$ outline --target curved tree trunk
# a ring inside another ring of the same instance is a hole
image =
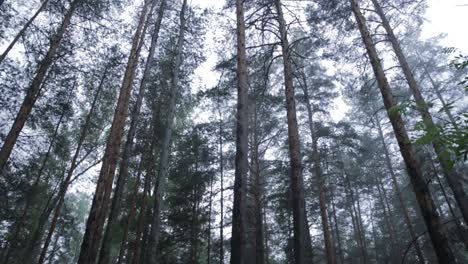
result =
[[[372,66],[384,103],[388,116],[390,120],[402,155],[409,175],[411,183],[428,230],[431,240],[439,261],[442,263],[456,263],[452,250],[447,237],[445,229],[437,212],[436,213],[434,202],[426,184],[421,168],[414,151],[404,123],[401,116],[395,108],[396,104],[394,97],[391,93],[389,84],[380,61],[376,48],[366,24],[365,19],[356,0],[350,0],[351,7],[353,12]]]

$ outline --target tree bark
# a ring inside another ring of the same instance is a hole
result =
[[[383,197],[385,196],[382,193],[383,186],[381,186],[380,181],[376,183],[379,196],[380,203],[382,204],[382,208],[384,215],[384,220],[388,230],[387,229],[390,238],[391,248],[391,262],[396,264],[399,263],[398,258],[400,256],[398,251],[397,248],[398,248],[396,240],[396,236],[393,224],[391,222],[389,212],[389,208],[387,211],[387,207]]]
[[[5,50],[0,56],[0,64],[2,63],[8,54],[29,27],[40,13],[44,10],[47,5],[49,1],[50,0],[44,0],[39,8],[34,14],[26,23],[23,27],[18,33],[12,41]],[[0,7],[3,1],[3,0],[0,3]]]
[[[404,220],[411,237],[412,241],[414,241],[415,249],[418,259],[419,264],[425,264],[425,259],[416,236],[413,226],[410,219],[408,209],[405,203],[401,192],[399,186],[393,167],[389,152],[385,140],[382,128],[380,122],[377,118],[372,121],[376,124],[378,130],[379,138],[382,144],[383,150],[385,157],[385,161],[386,165],[391,177],[393,186],[397,196],[399,203],[404,215]]]
[[[161,25],[165,9],[166,0],[162,0],[159,9],[153,32],[149,51],[137,98],[132,113],[131,123],[122,155],[119,172],[110,210],[107,227],[105,231],[98,263],[101,264],[110,264],[110,255],[111,237],[115,230],[121,202],[128,175],[128,168],[129,162],[133,149],[133,143],[138,124],[143,98],[148,84],[151,71],[153,69],[155,58],[154,58]]]
[[[441,140],[436,126],[429,111],[427,104],[421,93],[421,90],[415,78],[403,52],[398,40],[395,35],[391,26],[377,0],[372,0],[377,13],[381,19],[383,27],[385,28],[388,38],[398,59],[400,65],[417,105],[417,108],[428,132],[435,132],[436,134],[432,139],[432,144],[437,156],[437,158],[442,168],[442,171],[453,193],[462,214],[465,224],[468,225],[468,197],[463,187],[462,177],[451,164],[450,156]]]
[[[125,122],[128,112],[128,107],[133,81],[135,74],[145,33],[144,27],[148,12],[150,8],[150,0],[146,0],[143,5],[143,9],[140,15],[138,26],[133,38],[132,45],[117,104],[107,144],[102,163],[102,167],[99,176],[89,216],[87,221],[85,234],[82,243],[78,263],[83,264],[94,263],[98,256],[98,252],[104,225],[109,207],[111,191],[116,167],[120,151],[120,146],[124,131]]]
[[[341,243],[340,232],[338,226],[338,222],[336,212],[335,204],[334,199],[334,194],[332,186],[330,189],[331,202],[333,211],[334,226],[335,225],[336,238],[338,246],[338,251],[340,259],[340,263],[343,264],[344,264],[344,256],[342,247]]]
[[[295,263],[298,264],[312,263],[312,254],[310,233],[307,219],[306,206],[304,195],[302,171],[302,159],[300,149],[300,144],[296,112],[296,108],[295,95],[293,81],[293,71],[292,71],[289,42],[287,36],[286,23],[283,14],[280,0],[275,0],[274,3],[276,7],[278,18],[279,28],[284,70],[285,89],[288,131],[288,137],[290,161],[291,166],[290,179],[290,185],[292,197],[294,236],[294,247]]]
[[[365,19],[356,0],[350,0],[352,11],[353,12],[371,63],[379,88],[381,92],[386,110],[391,123],[402,155],[420,208],[439,261],[443,263],[456,263],[455,259],[446,234],[445,229],[435,208],[433,199],[426,185],[422,171],[414,151],[405,126],[400,114],[395,110],[396,104],[395,99],[391,93],[389,84],[382,67],[376,48],[366,24]]]
[[[67,31],[76,8],[77,4],[80,0],[74,0],[71,4],[58,30],[51,40],[49,48],[45,56],[39,64],[34,77],[24,99],[17,115],[0,151],[0,174],[3,174],[3,171],[19,136],[28,118],[37,99],[42,87],[41,85],[45,78],[49,68],[53,62],[54,57],[66,32]]]
[[[221,110],[221,105],[220,100],[221,102],[220,94],[219,85],[217,88],[218,104],[219,126],[218,145],[219,143],[219,160],[220,182],[220,226],[219,230],[220,236],[220,249],[219,254],[220,260],[220,264],[224,264],[224,233],[223,235],[224,227],[224,166],[223,143],[223,116]]]
[[[310,134],[312,142],[312,149],[313,171],[317,181],[319,194],[319,205],[321,217],[322,225],[322,229],[324,238],[325,246],[325,250],[328,264],[336,264],[335,255],[335,251],[330,232],[330,226],[328,220],[328,216],[326,200],[325,193],[324,181],[320,161],[320,155],[318,149],[318,137],[315,131],[313,117],[314,112],[313,112],[309,97],[307,83],[305,78],[303,78],[304,83],[303,92],[308,115],[308,119]]]
[[[237,89],[236,142],[235,172],[234,193],[234,198],[232,222],[231,255],[230,264],[240,264],[245,263],[246,221],[246,194],[247,176],[249,171],[248,164],[248,72],[246,49],[245,21],[244,18],[244,6],[242,0],[236,0],[237,37]]]
[[[187,8],[187,0],[184,0],[182,6],[179,19],[180,26],[172,68],[171,74],[170,95],[167,121],[163,139],[159,164],[157,181],[154,188],[154,198],[152,223],[148,239],[148,243],[146,255],[146,261],[150,264],[156,264],[157,251],[159,242],[161,218],[161,212],[163,205],[163,197],[167,180],[167,169],[169,157],[170,144],[174,122],[176,109],[176,102],[178,95],[178,90],[180,75],[180,69],[182,62],[182,56],[185,32],[186,22],[185,16]]]
[[[45,169],[48,162],[57,138],[59,131],[61,125],[66,112],[66,108],[64,107],[61,113],[58,121],[55,127],[48,147],[33,183],[31,187],[26,194],[26,198],[25,205],[22,211],[21,215],[18,220],[16,220],[12,226],[13,231],[11,237],[8,239],[11,245],[6,248],[4,263],[8,263],[11,256],[11,249],[16,248],[19,241],[19,235],[21,231],[26,220],[27,215],[35,197],[36,197],[36,192],[42,178],[44,169]],[[69,105],[73,95],[74,87],[70,93],[65,105]]]
[[[80,133],[75,152],[72,158],[70,167],[64,180],[60,191],[58,195],[59,199],[54,212],[46,239],[43,246],[38,262],[38,264],[44,263],[47,252],[47,250],[52,238],[52,236],[55,230],[57,222],[60,216],[63,205],[64,205],[65,197],[72,179],[73,174],[77,166],[78,159],[80,154],[81,148],[85,140],[91,125],[91,118],[94,113],[96,105],[99,99],[100,94],[104,86],[105,79],[107,76],[107,67],[102,76],[92,103],[89,111],[85,119],[85,121]]]

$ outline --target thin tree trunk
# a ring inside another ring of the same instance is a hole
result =
[[[70,167],[64,180],[60,191],[58,195],[59,199],[54,212],[46,239],[43,246],[38,262],[38,264],[44,263],[48,247],[51,241],[53,233],[54,233],[58,219],[59,219],[63,205],[64,205],[65,197],[72,179],[74,172],[77,167],[78,160],[82,146],[85,140],[91,125],[91,119],[94,112],[101,93],[104,86],[105,79],[107,76],[107,67],[102,76],[92,103],[89,111],[85,119],[85,121],[80,133],[75,152],[72,158]]]
[[[231,256],[230,261],[231,264],[240,264],[245,263],[246,259],[245,253],[246,235],[246,202],[247,176],[249,171],[248,164],[248,110],[248,70],[246,50],[246,42],[243,0],[236,0],[237,41],[237,88],[236,141],[235,173],[234,192],[234,200],[232,216]]]
[[[137,98],[132,114],[131,123],[122,155],[122,159],[120,166],[119,173],[113,197],[107,225],[104,235],[98,264],[110,264],[110,255],[111,237],[116,228],[118,215],[120,210],[120,206],[128,175],[128,165],[133,149],[133,143],[139,121],[140,112],[145,91],[148,84],[150,75],[154,65],[155,58],[154,58],[161,25],[165,9],[166,0],[162,0],[159,9],[153,32],[149,51]]]
[[[141,176],[143,168],[145,157],[144,159],[145,154],[144,152],[141,156],[137,171],[137,174],[131,196],[130,194],[129,210],[125,224],[122,239],[120,244],[119,255],[117,260],[117,264],[121,264],[123,263],[127,247],[128,237],[131,222],[136,210],[136,202],[141,182]]]
[[[382,190],[383,186],[381,186],[380,182],[376,182],[377,187],[379,196],[380,203],[382,204],[382,208],[384,215],[384,220],[388,230],[387,230],[390,237],[391,248],[392,250],[391,255],[392,263],[399,263],[398,259],[397,258],[401,255],[398,255],[397,245],[395,231],[393,226],[391,222],[390,221],[390,216],[387,210],[387,206],[386,205],[383,197]]]
[[[29,27],[40,13],[44,10],[47,5],[49,1],[50,0],[44,0],[39,8],[34,14],[26,23],[23,27],[18,33],[12,41],[5,50],[0,57],[0,64],[2,63],[10,51],[15,45]],[[0,3],[0,7],[3,1],[3,0]]]
[[[154,188],[154,198],[152,222],[150,233],[148,240],[146,261],[150,264],[156,264],[157,250],[159,242],[161,218],[161,212],[163,205],[163,197],[165,190],[166,183],[170,144],[174,122],[176,109],[176,101],[178,96],[178,92],[180,68],[182,63],[182,56],[185,32],[186,22],[185,16],[187,7],[187,0],[184,0],[182,6],[180,13],[180,25],[176,48],[172,66],[171,77],[170,97],[169,101],[168,114],[166,126],[161,152],[159,164],[157,181]]]
[[[459,128],[455,120],[455,119],[450,111],[450,109],[448,105],[443,97],[442,93],[441,93],[439,85],[437,85],[427,69],[425,65],[422,66],[426,75],[427,75],[430,82],[436,94],[442,105],[444,111],[448,117],[455,130],[459,131]]]
[[[377,126],[379,137],[382,144],[383,150],[385,157],[385,161],[386,165],[391,177],[393,186],[397,196],[399,203],[404,215],[404,220],[408,230],[410,234],[411,240],[414,241],[415,249],[418,259],[419,264],[425,264],[425,259],[423,254],[419,243],[416,238],[416,234],[414,228],[412,224],[409,216],[408,209],[405,203],[397,181],[395,172],[394,171],[390,156],[384,136],[382,128],[379,120],[374,118],[374,122]]]
[[[315,131],[313,117],[313,112],[309,97],[307,83],[305,78],[303,78],[304,84],[303,88],[304,98],[307,110],[309,127],[312,144],[313,173],[315,176],[318,184],[319,196],[319,205],[321,217],[322,225],[323,237],[324,235],[325,248],[328,264],[336,264],[335,255],[335,251],[330,232],[330,226],[328,220],[328,216],[326,200],[325,193],[324,181],[320,161],[320,155],[318,149],[318,138]]]
[[[212,220],[213,200],[213,189],[214,179],[214,175],[213,173],[210,179],[210,185],[209,204],[208,224],[207,241],[207,264],[211,264],[212,238],[211,234],[213,233],[211,232],[212,226]]]
[[[393,127],[395,135],[401,151],[411,182],[414,191],[424,219],[428,229],[430,237],[437,255],[440,262],[447,263],[456,263],[455,259],[446,234],[445,229],[436,211],[432,197],[428,189],[420,166],[415,154],[404,123],[401,116],[395,108],[396,104],[394,97],[391,93],[389,84],[384,72],[374,43],[367,27],[365,19],[356,0],[350,0],[351,6],[353,12],[370,60],[379,88],[381,92],[386,110]]]
[[[382,24],[386,31],[388,38],[391,43],[403,72],[417,105],[417,108],[422,118],[426,128],[431,133],[435,132],[436,136],[432,138],[432,144],[437,156],[437,158],[442,167],[442,171],[453,193],[462,214],[465,224],[468,225],[468,196],[463,188],[462,177],[451,164],[451,159],[443,143],[438,135],[439,133],[430,113],[426,102],[421,93],[421,90],[412,72],[397,38],[396,37],[391,26],[377,0],[372,0],[377,13],[382,20]]]
[[[344,256],[342,247],[341,243],[340,232],[338,226],[338,222],[336,212],[335,204],[334,199],[334,194],[333,189],[334,188],[330,187],[330,191],[331,201],[333,212],[333,216],[335,227],[336,236],[338,247],[338,251],[340,259],[340,263],[343,264],[344,264]]]
[[[71,4],[69,9],[65,15],[61,25],[56,34],[52,38],[49,49],[44,57],[39,64],[34,77],[24,99],[17,115],[0,151],[0,174],[2,174],[8,160],[19,136],[28,118],[37,99],[42,87],[41,85],[47,74],[49,68],[53,62],[53,59],[59,48],[64,35],[67,31],[76,8],[77,4],[80,0],[74,0]]]
[[[366,264],[369,262],[368,257],[367,248],[366,244],[364,231],[361,219],[360,212],[361,211],[356,208],[356,200],[359,201],[359,198],[355,199],[353,189],[351,188],[351,184],[349,178],[346,174],[344,174],[346,182],[347,182],[348,191],[351,201],[351,213],[353,220],[355,224],[356,235],[358,239],[358,243],[360,250],[360,255],[362,263]]]
[[[27,215],[32,204],[36,196],[36,192],[39,184],[43,175],[43,172],[46,167],[48,161],[58,135],[59,129],[62,124],[66,111],[67,111],[65,107],[62,110],[62,111],[58,121],[56,125],[47,150],[43,159],[41,165],[38,170],[37,174],[31,187],[26,196],[25,206],[22,211],[21,215],[17,221],[15,221],[12,227],[13,229],[12,235],[9,239],[11,246],[7,247],[4,262],[8,263],[11,256],[11,249],[16,248],[19,241],[19,235],[22,229],[26,219]],[[71,101],[74,89],[72,89],[65,105],[69,105],[70,101]]]
[[[224,264],[224,233],[223,235],[224,227],[224,181],[224,167],[223,144],[223,122],[222,124],[223,116],[221,110],[221,106],[220,102],[221,100],[220,96],[219,85],[217,88],[218,104],[219,126],[219,133],[218,137],[219,149],[219,159],[220,181],[220,227],[219,231],[220,235],[220,249],[219,254],[220,260],[220,264]]]
[[[133,38],[132,47],[120,92],[107,144],[102,163],[102,167],[99,176],[98,181],[89,216],[87,221],[85,234],[83,239],[78,263],[83,264],[94,263],[98,256],[98,252],[104,225],[108,211],[117,161],[119,157],[121,140],[123,136],[125,123],[128,112],[128,107],[133,81],[135,74],[145,33],[144,27],[147,16],[150,12],[150,0],[146,0],[141,13],[138,26]]]
[[[292,195],[292,199],[294,230],[294,251],[296,264],[312,263],[312,256],[311,241],[307,217],[302,172],[302,159],[300,149],[300,144],[296,112],[296,106],[293,79],[293,73],[292,69],[289,43],[287,36],[287,31],[280,0],[274,0],[278,17],[279,29],[283,60],[285,87],[288,133],[289,152],[291,168],[290,177],[290,186]]]

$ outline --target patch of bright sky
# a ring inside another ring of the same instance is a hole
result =
[[[467,55],[468,51],[468,36],[466,33],[466,15],[468,11],[468,0],[428,0],[428,9],[426,15],[427,21],[423,27],[422,38],[429,38],[437,35],[441,33],[446,33],[447,35],[442,44],[448,47],[455,47]],[[197,79],[207,87],[216,86],[218,75],[212,71],[216,63],[217,59],[215,55],[209,55],[206,62],[201,65],[195,72]],[[340,97],[335,100],[334,108],[331,111],[332,118],[336,122],[344,118],[349,107],[344,103],[343,99]],[[192,0],[192,4],[205,8],[212,8],[219,11],[225,4],[225,0]],[[206,50],[212,50],[214,43],[213,39],[216,33],[216,28],[214,25],[207,34]]]

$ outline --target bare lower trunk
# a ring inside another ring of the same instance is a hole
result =
[[[49,1],[50,0],[46,0],[44,1],[43,1],[40,7],[34,14],[26,23],[23,27],[18,33],[12,41],[5,50],[0,57],[0,64],[2,63],[8,54],[29,27],[40,13],[44,10],[47,5]],[[0,3],[0,7],[1,5],[3,3]]]
[[[432,144],[437,156],[437,158],[442,168],[442,171],[453,193],[462,214],[465,224],[468,224],[468,197],[463,187],[462,177],[451,164],[450,156],[443,143],[438,136],[438,131],[430,113],[426,102],[421,93],[421,90],[412,72],[397,38],[396,37],[391,26],[377,0],[372,0],[377,13],[382,20],[382,24],[386,31],[389,40],[392,45],[402,70],[412,93],[417,105],[417,108],[422,118],[428,133],[435,133],[437,134],[432,140]]]
[[[332,210],[333,208],[333,216],[335,228],[336,238],[338,247],[338,251],[340,259],[340,263],[343,264],[344,264],[344,256],[342,247],[341,242],[340,232],[338,226],[338,220],[337,218],[335,205],[334,198],[333,188],[331,187],[330,187]]]
[[[145,33],[144,27],[148,12],[150,9],[150,1],[146,0],[141,13],[138,26],[133,38],[132,47],[120,92],[107,144],[102,163],[102,167],[99,176],[89,216],[87,221],[85,234],[82,243],[78,263],[83,264],[94,263],[98,256],[98,252],[104,225],[109,208],[110,198],[115,171],[120,151],[121,140],[123,136],[125,123],[128,112],[128,106],[134,77],[140,54],[141,48]]]
[[[383,185],[382,187],[379,181],[376,185],[378,190],[379,198],[382,208],[384,215],[384,219],[385,223],[387,226],[387,230],[390,238],[391,254],[392,263],[399,263],[398,258],[400,255],[398,254],[397,247],[396,236],[395,231],[393,225],[390,221],[390,215],[383,197],[382,191]]]
[[[328,220],[328,214],[325,193],[324,181],[320,161],[320,155],[318,149],[318,138],[315,132],[313,117],[313,112],[309,97],[307,83],[305,78],[303,78],[304,84],[303,90],[304,94],[304,98],[307,110],[309,127],[312,143],[313,174],[315,175],[317,181],[319,194],[319,205],[321,217],[322,225],[323,237],[324,235],[325,248],[328,264],[335,264],[335,251],[330,232],[330,228]]]
[[[445,229],[438,214],[435,209],[434,203],[431,195],[428,189],[420,166],[415,154],[404,123],[399,112],[395,109],[396,105],[395,99],[391,93],[390,88],[373,41],[366,25],[365,19],[361,12],[356,0],[351,0],[351,7],[353,12],[370,60],[379,88],[381,92],[386,110],[391,123],[412,184],[420,209],[428,229],[429,234],[434,248],[440,262],[445,263],[456,263],[455,259],[446,234]]]
[[[165,0],[163,0],[160,5],[152,36],[150,47],[147,59],[136,102],[132,112],[131,122],[125,146],[124,147],[120,168],[110,210],[108,222],[101,247],[100,257],[98,263],[101,264],[106,264],[110,263],[110,255],[111,237],[115,232],[118,215],[122,198],[128,175],[128,168],[129,160],[132,154],[133,148],[133,143],[138,124],[143,99],[149,79],[151,71],[154,65],[154,57],[160,30],[165,8]]]
[[[221,110],[220,100],[221,101],[219,90],[219,85],[218,88],[218,103],[219,125],[219,133],[218,138],[219,148],[218,153],[219,151],[219,160],[220,182],[220,226],[219,230],[220,236],[220,250],[219,252],[220,264],[224,264],[224,236],[223,232],[224,228],[224,184],[224,167],[223,144],[223,122],[222,124],[223,116]]]
[[[424,256],[420,247],[420,245],[417,239],[415,231],[410,219],[408,209],[405,203],[401,192],[399,186],[393,167],[390,156],[384,136],[380,122],[380,120],[374,119],[374,122],[377,126],[378,131],[380,140],[381,141],[385,157],[385,161],[386,165],[391,177],[393,186],[397,196],[399,203],[404,215],[405,224],[410,234],[412,241],[414,241],[415,249],[418,259],[419,264],[425,264]]]
[[[289,46],[289,42],[287,36],[286,23],[283,14],[280,0],[275,0],[275,5],[278,13],[279,33],[280,32],[284,71],[285,89],[288,130],[288,137],[290,161],[291,166],[290,179],[290,184],[292,199],[294,230],[294,245],[295,263],[298,264],[312,263],[312,256],[311,241],[307,219],[306,206],[304,195],[302,171],[302,158],[300,150],[300,144],[298,126],[296,114],[296,108],[295,95],[293,81],[293,74]]]
[[[163,205],[163,197],[167,180],[167,171],[170,149],[170,144],[174,122],[176,109],[176,101],[178,96],[178,92],[180,68],[182,63],[182,56],[185,32],[186,22],[185,16],[187,8],[187,0],[184,0],[182,6],[180,13],[180,25],[176,48],[171,71],[171,83],[167,122],[163,140],[159,164],[157,181],[154,188],[154,200],[152,221],[150,233],[148,239],[148,243],[146,255],[146,261],[150,264],[156,264],[157,251],[159,242],[161,218],[161,212]]]
[[[39,64],[34,77],[24,99],[17,115],[0,151],[0,174],[2,174],[6,164],[16,143],[17,139],[23,128],[29,116],[41,90],[42,84],[49,68],[52,65],[53,61],[64,35],[68,29],[77,4],[81,0],[74,0],[71,5],[64,18],[60,27],[56,33],[52,38],[49,49],[44,57]]]
[[[230,264],[241,264],[245,262],[246,216],[246,193],[247,177],[249,169],[248,166],[248,71],[246,49],[244,11],[243,0],[236,0],[237,36],[237,88],[236,141],[235,173],[234,192],[234,198],[232,222],[231,255]]]
[[[129,209],[126,221],[124,226],[123,231],[122,239],[120,243],[119,255],[117,260],[117,264],[121,264],[124,262],[124,258],[126,253],[128,239],[129,231],[132,219],[135,214],[137,205],[136,206],[138,193],[140,188],[141,178],[145,158],[143,153],[140,160],[137,171],[137,175],[135,180],[134,187],[130,196]]]

